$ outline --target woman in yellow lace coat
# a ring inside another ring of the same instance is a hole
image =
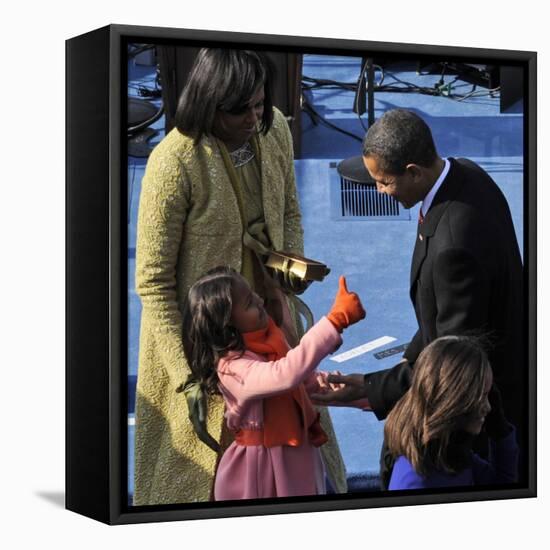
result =
[[[186,399],[182,389],[190,373],[182,347],[182,304],[190,286],[210,268],[224,263],[238,270],[253,283],[258,280],[253,254],[243,243],[244,236],[250,234],[274,250],[303,253],[303,234],[296,192],[291,135],[285,117],[272,106],[270,64],[263,55],[249,51],[202,49],[198,56],[180,100],[176,116],[176,126],[151,153],[142,183],[137,230],[136,288],[142,303],[136,413],[134,505],[181,503],[210,500],[217,461],[232,437],[223,426],[223,400],[218,396],[209,396],[206,425],[209,433],[222,447],[217,453],[198,438],[189,419]],[[322,423],[332,442],[324,446],[324,458],[330,482],[337,492],[346,492],[345,470],[327,411],[322,411]]]

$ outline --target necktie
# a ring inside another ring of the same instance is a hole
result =
[[[424,220],[424,215],[422,213],[422,209],[420,209],[419,212],[419,217],[418,222],[420,225],[423,224]]]

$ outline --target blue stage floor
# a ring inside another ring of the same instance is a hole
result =
[[[417,205],[410,213],[410,220],[360,221],[338,221],[331,214],[330,163],[361,154],[361,143],[323,125],[314,125],[308,115],[303,114],[302,157],[295,164],[305,237],[305,255],[328,264],[332,271],[322,284],[313,284],[303,296],[317,319],[328,311],[332,303],[340,273],[346,275],[349,288],[359,293],[367,310],[367,319],[346,331],[339,354],[387,336],[394,339],[379,347],[341,362],[328,359],[319,366],[323,370],[366,373],[390,367],[399,361],[401,353],[377,360],[375,353],[407,343],[416,330],[416,323],[409,297],[410,260],[416,234]],[[416,93],[376,92],[375,97],[375,117],[379,117],[388,109],[400,107],[415,110],[431,126],[438,151],[442,156],[467,157],[479,163],[501,187],[509,203],[521,249],[523,240],[523,116],[520,102],[505,114],[500,113],[499,97],[474,96],[460,101]],[[349,477],[355,487],[377,474],[383,426],[373,414],[345,408],[332,408],[331,413]],[[129,339],[129,493],[133,482],[133,414],[138,351],[140,304],[134,289],[135,247],[135,224],[145,160],[130,157],[128,165],[129,189],[128,261]],[[356,114],[352,112],[354,93],[338,89],[319,89],[306,92],[307,96],[318,113],[335,125],[362,137],[364,130]],[[331,56],[305,55],[303,75],[354,83],[360,71],[360,59]],[[433,87],[441,75],[418,75],[413,64],[393,66],[385,70],[383,85],[398,84],[390,72],[400,79],[426,88]],[[130,68],[133,82],[150,85],[154,76],[154,68],[134,66]],[[467,94],[473,87],[469,84],[457,80],[454,93]],[[164,123],[161,119],[154,126],[161,130]],[[377,70],[375,80],[380,81],[381,73]],[[455,77],[447,75],[446,83]],[[162,137],[161,131],[153,143]]]

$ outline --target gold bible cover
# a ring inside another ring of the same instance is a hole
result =
[[[276,252],[271,252],[266,262],[266,266],[279,271],[291,273],[303,280],[312,281],[322,281],[326,275],[330,274],[330,269],[323,263],[290,253],[280,251]]]

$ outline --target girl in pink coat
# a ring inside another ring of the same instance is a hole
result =
[[[327,374],[314,371],[320,361],[340,346],[342,341],[340,334],[344,328],[364,318],[365,313],[358,295],[347,291],[344,277],[340,277],[340,287],[331,311],[309,330],[294,349],[290,349],[282,332],[265,311],[262,299],[252,291],[245,279],[230,267],[219,267],[210,271],[191,287],[184,313],[184,345],[194,379],[208,393],[221,393],[226,404],[225,416],[227,424],[235,438],[221,458],[216,475],[214,490],[214,500],[233,500],[321,494],[326,493],[324,468],[318,448],[328,440],[319,423],[319,415],[311,403],[308,393],[321,393],[328,387]]]

